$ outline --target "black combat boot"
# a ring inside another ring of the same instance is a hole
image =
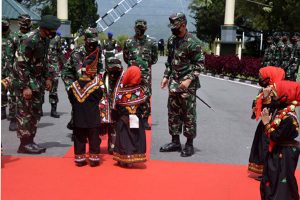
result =
[[[189,157],[193,155],[194,153],[193,140],[192,138],[188,138],[184,148],[181,152],[181,157]]]
[[[143,121],[144,126],[146,130],[151,130],[151,127],[148,122],[148,117],[146,117],[142,119]]]
[[[41,154],[42,152],[41,150],[36,148],[31,142],[31,138],[29,137],[25,137],[20,139],[21,144],[20,145],[17,152],[19,153],[30,154]]]
[[[177,151],[180,152],[182,148],[181,149],[181,145],[179,135],[173,135],[172,138],[172,142],[165,145],[160,148],[160,152],[173,152]]]
[[[7,118],[6,113],[6,108],[7,107],[3,106],[1,108],[1,120],[3,120]]]
[[[17,129],[17,119],[15,118],[11,118],[9,127],[9,131],[16,131]]]
[[[55,103],[51,104],[51,117],[55,118],[59,118],[60,117],[56,110],[57,110],[57,105],[58,104]]]
[[[34,136],[32,135],[28,138],[30,138],[30,142],[32,146],[33,146],[37,149],[41,150],[42,153],[46,152],[46,148],[40,146],[34,142]]]

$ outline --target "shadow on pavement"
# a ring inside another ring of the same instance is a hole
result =
[[[69,144],[62,144],[58,142],[46,142],[45,143],[41,143],[37,144],[39,145],[46,148],[61,147],[70,147],[73,145]]]

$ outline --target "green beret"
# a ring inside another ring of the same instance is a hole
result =
[[[59,19],[55,16],[49,15],[45,15],[44,17],[43,15],[39,24],[40,27],[43,28],[51,30],[56,30],[60,27],[61,23]]]

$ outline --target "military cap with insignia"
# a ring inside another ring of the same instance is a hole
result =
[[[181,24],[185,23],[186,24],[187,22],[185,14],[181,12],[177,12],[179,13],[172,14],[169,18],[170,24],[167,26],[172,29],[174,28],[178,28]]]

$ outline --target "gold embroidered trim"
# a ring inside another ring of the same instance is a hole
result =
[[[88,83],[82,88],[80,86],[78,82],[77,81],[73,83],[71,87],[72,91],[78,102],[83,103],[89,95],[97,89],[104,83],[97,78],[94,79],[94,80]],[[84,94],[83,96],[81,95]]]
[[[254,163],[249,163],[248,167],[248,171],[250,171],[258,174],[262,174],[263,172],[263,168],[264,166],[263,165],[259,165]]]
[[[113,159],[117,161],[120,161],[125,163],[129,163],[144,162],[147,160],[145,154],[141,154],[125,155],[121,155],[118,153],[114,152],[113,155]]]

